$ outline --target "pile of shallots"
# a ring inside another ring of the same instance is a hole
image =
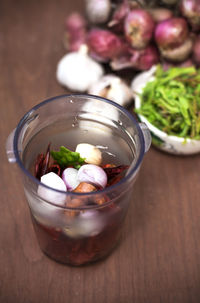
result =
[[[85,0],[85,13],[81,15],[77,11],[68,16],[65,22],[65,28],[64,43],[67,53],[58,63],[57,74],[58,81],[69,89],[73,91],[87,92],[109,98],[115,101],[115,95],[122,96],[116,101],[122,105],[127,104],[131,98],[131,93],[127,84],[116,75],[116,71],[122,70],[127,68],[136,71],[141,71],[150,69],[154,64],[161,63],[166,68],[173,66],[187,66],[194,65],[198,67],[200,64],[200,0],[194,0],[114,0]],[[105,65],[109,66],[113,74],[105,76]],[[117,86],[118,92],[114,92]]]

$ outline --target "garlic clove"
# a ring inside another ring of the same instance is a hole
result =
[[[78,144],[75,151],[79,153],[82,158],[85,158],[85,162],[89,164],[91,164],[100,165],[102,161],[102,154],[100,150],[98,148],[91,144],[85,143],[82,143]]]
[[[87,46],[83,44],[78,52],[72,52],[65,55],[59,62],[57,66],[57,70],[56,74],[57,80],[60,84],[65,86],[72,91],[76,91],[83,92],[87,91],[90,85],[95,82],[99,80],[99,79],[104,73],[103,67],[98,63],[88,56],[87,51]]]
[[[63,180],[56,174],[52,172],[46,174],[41,177],[41,183],[42,183],[52,188],[53,189],[48,188],[44,187],[41,185],[39,185],[38,190],[37,192],[40,197],[47,201],[52,202],[56,204],[62,204],[65,200],[65,195],[62,193],[57,192],[53,190],[54,189],[67,192],[66,186]]]
[[[96,82],[92,84],[89,88],[88,93],[91,94],[98,95],[105,98],[109,99],[117,103],[122,106],[126,106],[127,105],[131,102],[132,98],[132,91],[128,85],[119,77],[112,74],[109,74],[102,77]]]

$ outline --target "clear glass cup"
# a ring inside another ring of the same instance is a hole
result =
[[[26,113],[17,126],[8,137],[6,145],[7,154],[9,162],[16,162],[21,172],[25,194],[27,198],[33,224],[41,250],[47,255],[56,261],[73,265],[80,265],[95,261],[108,255],[116,245],[120,237],[124,221],[134,188],[134,184],[145,153],[149,149],[151,142],[150,132],[145,124],[137,122],[128,111],[114,102],[100,97],[88,95],[73,94],[55,97],[42,102]],[[98,191],[87,193],[64,192],[53,189],[43,184],[33,176],[34,161],[39,153],[44,152],[50,141],[53,149],[58,149],[62,144],[73,151],[78,143],[89,143],[98,146],[101,150],[106,163],[114,161],[119,164],[130,165],[126,175],[117,183]],[[45,188],[49,198],[42,198],[39,188]]]

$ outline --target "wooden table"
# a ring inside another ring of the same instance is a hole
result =
[[[37,103],[49,97],[65,93],[67,91],[57,83],[55,77],[56,64],[65,52],[62,42],[64,20],[67,14],[74,10],[83,11],[83,1],[79,0],[69,1],[65,0],[59,1],[49,0],[44,1],[6,0],[0,2],[0,123],[1,139],[0,158],[2,162],[0,176],[0,191],[1,195],[0,212],[0,302],[5,303],[64,303],[125,303],[129,302],[140,303],[196,303],[200,301],[200,156],[182,157],[171,156],[152,148],[145,158],[138,178],[136,182],[129,212],[127,216],[125,230],[121,243],[113,253],[105,260],[89,266],[77,268],[62,265],[52,261],[41,253],[34,233],[17,166],[8,164],[5,149],[6,138],[24,113]]]

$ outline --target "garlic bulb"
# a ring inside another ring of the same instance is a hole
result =
[[[88,90],[88,93],[91,94],[101,96],[116,102],[117,103],[122,106],[126,106],[127,105],[131,102],[132,98],[132,92],[128,85],[121,79],[119,77],[112,74],[109,74],[102,77],[96,82],[91,85]]]
[[[82,45],[78,52],[72,52],[65,55],[58,63],[56,75],[57,79],[60,84],[65,86],[69,89],[73,91],[83,92],[87,91],[90,85],[99,80],[99,78],[105,73],[101,65],[88,56],[87,51],[87,45]]]
[[[86,11],[87,17],[90,22],[95,24],[99,24],[104,23],[108,21],[111,10],[111,1],[109,0],[85,0],[86,4]]]

